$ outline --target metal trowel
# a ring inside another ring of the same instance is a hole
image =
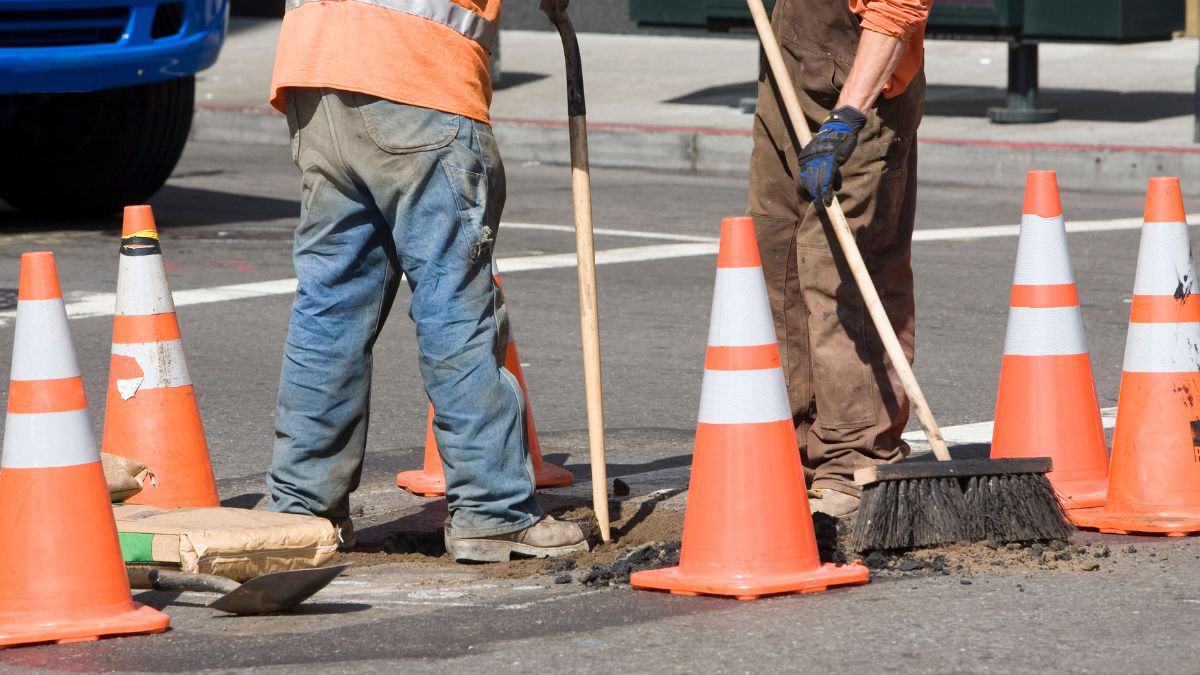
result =
[[[217,592],[225,594],[206,605],[211,608],[237,615],[255,615],[287,611],[295,607],[326,586],[348,568],[349,563],[332,566],[282,571],[266,574],[241,583],[216,575],[127,567],[128,578],[131,588],[145,590]]]

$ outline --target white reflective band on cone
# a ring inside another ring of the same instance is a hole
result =
[[[490,50],[494,42],[497,31],[496,25],[481,15],[449,0],[287,0],[286,9],[291,10],[310,2],[329,2],[354,1],[378,6],[403,13],[424,18],[443,25],[466,37],[479,43],[486,49]]]
[[[2,455],[0,467],[18,469],[74,466],[99,461],[99,454],[95,443],[90,416],[87,409],[62,412],[29,414],[7,413]]]
[[[760,267],[747,268],[718,268],[710,320],[708,346],[752,346],[776,343],[776,336],[763,273]]]
[[[115,315],[130,315],[134,316],[173,313],[175,309],[161,255],[128,256],[122,255],[119,262],[116,308]]]
[[[1062,217],[1046,218],[1034,215],[1026,214],[1022,216],[1022,222],[1019,234],[1017,259],[1013,283],[1019,285],[1054,285],[1075,283],[1063,221]]]
[[[698,422],[710,424],[740,424],[773,422],[792,419],[781,367],[760,370],[704,371]]]
[[[46,300],[19,300],[14,338],[11,380],[35,380],[58,379],[80,376],[80,371],[72,341],[63,299],[57,298]]]
[[[192,383],[180,339],[160,342],[112,345],[112,354],[134,358],[138,363],[143,373],[143,379],[136,389],[140,390],[186,386]]]
[[[1145,223],[1142,229],[1133,295],[1174,295],[1178,289],[1187,292],[1190,284],[1192,293],[1200,289],[1195,283],[1195,271],[1191,256],[1187,226],[1182,223]]]
[[[1124,372],[1157,373],[1183,373],[1200,372],[1200,323],[1130,323],[1123,367]]]
[[[1079,307],[1043,308],[1029,308],[1015,307],[1010,309],[1004,348],[1004,355],[1036,356],[1081,354],[1088,351]]]

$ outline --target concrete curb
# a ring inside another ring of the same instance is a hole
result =
[[[1032,168],[1056,169],[1062,187],[1098,191],[1138,192],[1144,188],[1147,178],[1155,175],[1200,175],[1200,147],[1118,146],[976,141],[953,139],[921,138],[919,143],[920,171],[922,182],[1019,189],[1024,187],[1025,172]],[[590,161],[593,167],[651,170],[665,172],[747,176],[752,142],[749,132],[736,130],[604,124],[589,124]],[[196,140],[277,145],[289,145],[286,118],[270,108],[198,104],[190,137]],[[496,119],[495,134],[506,161],[564,165],[570,163],[566,122]]]

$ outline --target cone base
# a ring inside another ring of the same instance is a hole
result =
[[[543,462],[535,467],[535,472],[536,486],[540,488],[563,487],[570,486],[573,482],[573,474],[564,468],[547,462]]]
[[[440,472],[435,473],[424,470],[412,470],[398,473],[396,477],[397,486],[419,496],[431,497],[444,496],[445,492],[445,484],[444,475]],[[565,468],[545,462],[535,468],[536,488],[544,488],[565,487],[573,484],[573,475]]]
[[[445,482],[444,477],[440,472],[435,474],[422,470],[412,470],[398,473],[396,477],[397,486],[408,491],[417,496],[432,497],[443,496],[445,492]]]
[[[1096,508],[1070,512],[1069,516],[1076,526],[1082,529],[1098,530],[1103,533],[1127,535],[1132,534],[1164,534],[1170,536],[1182,536],[1200,532],[1200,514],[1189,516],[1158,515],[1117,511],[1106,508]]]
[[[756,579],[732,579],[728,576],[716,577],[683,574],[679,567],[637,572],[632,575],[630,581],[632,587],[638,589],[668,591],[675,594],[728,596],[746,600],[772,595],[788,593],[809,593],[823,591],[836,586],[866,584],[869,579],[869,569],[857,563],[838,566],[827,563],[814,569],[779,575],[765,575]]]
[[[1086,510],[1104,506],[1107,497],[1108,483],[1107,477],[1101,479],[1070,481],[1055,481],[1051,478],[1051,483],[1059,498],[1060,503],[1065,510],[1070,513],[1080,510]]]
[[[66,643],[92,641],[104,637],[158,633],[165,632],[169,623],[168,616],[150,607],[134,602],[130,611],[115,616],[86,620],[49,622],[29,627],[29,620],[23,621],[20,627],[0,627],[0,648],[41,643]]]

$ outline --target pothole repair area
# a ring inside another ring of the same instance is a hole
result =
[[[854,521],[815,514],[814,527],[821,562],[841,564],[858,560],[871,569],[873,580],[930,576],[958,576],[968,585],[973,577],[999,573],[1109,572],[1126,560],[1140,564],[1167,561],[1168,551],[1157,553],[1117,538],[1101,543],[1081,539],[1096,539],[1100,535],[1077,535],[1070,540],[1011,543],[982,542],[960,543],[903,551],[874,551],[859,555],[850,551],[848,544]],[[612,541],[600,543],[591,507],[576,502],[550,510],[555,517],[581,523],[591,534],[592,550],[554,559],[519,559],[501,563],[469,565],[484,578],[510,580],[549,579],[558,584],[578,583],[590,586],[627,585],[631,572],[675,566],[679,563],[684,511],[652,497],[641,501],[613,503]],[[359,567],[399,563],[435,569],[462,567],[447,556],[441,531],[401,532],[378,541],[361,542],[354,551],[338,554],[332,563],[350,562]]]

